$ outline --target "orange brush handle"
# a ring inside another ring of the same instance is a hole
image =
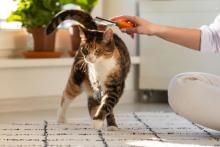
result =
[[[135,24],[125,19],[121,18],[116,18],[111,20],[103,19],[105,18],[96,17],[96,19],[109,22],[115,24],[117,25],[115,26],[118,26],[120,28],[131,28],[135,27]]]
[[[120,28],[133,28],[135,25],[132,23],[128,21],[117,21],[117,26]]]

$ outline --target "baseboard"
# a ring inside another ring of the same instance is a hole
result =
[[[47,97],[34,97],[26,98],[8,99],[0,99],[0,112],[10,112],[29,111],[44,110],[53,109],[57,109],[60,100],[60,96],[49,96]],[[138,99],[138,95],[139,95],[138,91],[128,90],[126,91],[125,91],[122,97],[119,102],[121,104],[130,104],[136,102]],[[87,107],[87,96],[84,94],[83,94],[79,96],[72,102],[71,107]]]

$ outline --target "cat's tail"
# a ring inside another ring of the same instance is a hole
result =
[[[74,20],[78,22],[84,26],[85,28],[93,30],[97,30],[97,25],[89,13],[79,10],[65,10],[63,11],[62,11],[56,15],[55,16],[48,25],[46,29],[46,33],[47,35],[51,33],[56,29],[59,24],[65,20]]]

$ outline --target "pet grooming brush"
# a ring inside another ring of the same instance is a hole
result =
[[[132,22],[121,19],[120,19],[113,21],[99,17],[95,17],[95,21],[100,24],[112,27],[112,26],[116,26],[120,28],[131,28],[135,26]]]

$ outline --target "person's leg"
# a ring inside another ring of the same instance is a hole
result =
[[[203,73],[183,73],[176,76],[172,79],[168,88],[168,100],[171,107],[176,113],[194,122],[213,129],[220,130],[220,77],[211,74]]]

